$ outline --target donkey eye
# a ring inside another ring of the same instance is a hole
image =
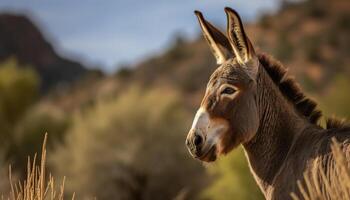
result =
[[[226,94],[230,95],[236,92],[237,91],[233,88],[231,87],[227,87],[220,93],[222,94]]]

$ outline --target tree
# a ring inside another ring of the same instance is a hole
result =
[[[0,131],[0,144],[4,149],[4,145],[10,145],[13,135],[11,134],[16,123],[30,106],[34,103],[38,96],[39,92],[39,77],[32,69],[27,66],[20,66],[15,58],[11,58],[0,64]]]

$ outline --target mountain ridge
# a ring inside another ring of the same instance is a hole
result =
[[[38,73],[41,79],[41,91],[46,92],[50,89],[63,84],[69,84],[79,79],[89,71],[86,67],[79,62],[62,57],[56,52],[53,46],[45,37],[41,31],[32,21],[28,16],[9,13],[2,13],[0,16],[0,61],[3,61],[11,57],[15,57],[21,65],[29,65]]]

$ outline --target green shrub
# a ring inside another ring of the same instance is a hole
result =
[[[38,95],[39,82],[39,78],[37,74],[31,69],[27,67],[20,67],[15,59],[10,59],[0,64],[0,109],[5,116],[8,121],[12,123],[16,121],[25,111],[36,99]]]
[[[0,142],[1,150],[6,152],[8,147],[12,145],[13,133],[13,128],[17,122],[27,110],[36,100],[38,96],[39,92],[39,78],[37,74],[31,68],[24,66],[20,66],[14,58],[11,58],[0,64]]]
[[[16,125],[13,133],[14,135],[14,141],[10,149],[10,155],[12,164],[14,168],[18,169],[22,172],[26,170],[27,159],[26,159],[28,155],[34,155],[38,150],[42,143],[42,139],[46,133],[50,133],[50,137],[48,141],[48,149],[51,150],[54,145],[58,143],[62,142],[64,134],[68,128],[70,124],[70,120],[68,116],[63,113],[64,112],[56,108],[43,105],[39,105],[34,107],[27,112],[23,117]]]
[[[72,126],[68,132],[64,145],[56,150],[52,163],[55,167],[58,174],[67,176],[68,181],[66,187],[67,193],[75,191],[79,199],[96,197],[100,199],[171,199],[184,189],[196,189],[197,182],[203,178],[203,168],[189,156],[184,144],[185,137],[192,118],[182,106],[179,96],[170,88],[153,90],[145,92],[138,88],[132,88],[124,93],[117,100],[100,102],[89,110],[75,116]]]

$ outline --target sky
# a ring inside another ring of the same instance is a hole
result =
[[[133,65],[153,55],[158,54],[168,47],[174,39],[175,35],[180,33],[190,39],[198,37],[199,29],[193,10],[201,10],[207,19],[217,25],[224,27],[226,20],[224,7],[228,6],[237,10],[245,22],[253,21],[264,12],[272,12],[278,9],[279,0],[79,0],[0,0],[0,13],[8,12],[28,15],[40,29],[48,40],[52,43],[59,54],[77,60],[90,67],[98,67],[107,72],[113,72],[121,65]]]

